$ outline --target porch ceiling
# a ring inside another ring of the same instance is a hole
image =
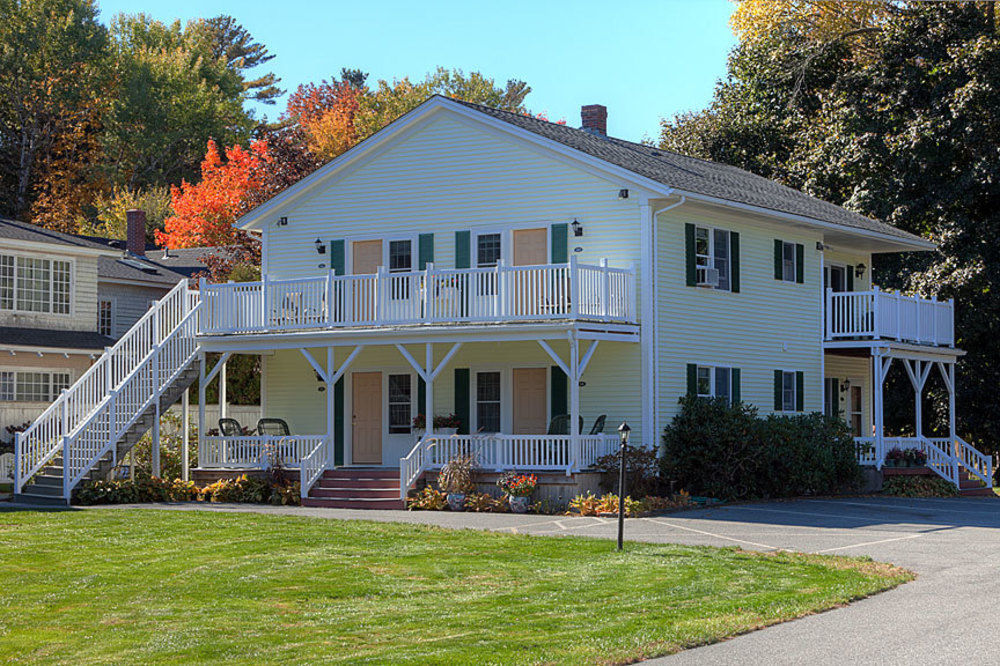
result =
[[[638,324],[617,324],[573,321],[547,321],[536,323],[522,322],[516,323],[449,326],[436,325],[360,328],[344,330],[313,330],[252,334],[233,334],[217,336],[199,336],[200,350],[204,352],[258,352],[267,350],[368,345],[382,345],[428,343],[528,341],[565,338],[573,331],[579,340],[598,340],[639,343],[639,329]]]
[[[876,355],[889,356],[895,358],[907,358],[919,360],[953,362],[958,358],[967,354],[964,350],[952,347],[939,347],[899,342],[890,342],[882,340],[868,341],[841,340],[824,342],[824,354],[849,357],[871,357]]]

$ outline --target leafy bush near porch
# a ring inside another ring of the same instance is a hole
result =
[[[200,492],[193,482],[185,482],[179,479],[171,480],[154,477],[144,477],[133,480],[102,480],[83,483],[74,490],[73,504],[84,505],[143,503],[158,502],[174,502],[193,501],[199,498]]]
[[[936,497],[953,497],[958,495],[958,490],[954,485],[938,477],[922,476],[889,476],[883,484],[881,494],[903,497],[917,498]]]
[[[855,488],[860,484],[861,470],[856,459],[854,444],[847,426],[841,419],[828,417],[818,413],[790,416],[771,415],[762,418],[755,407],[744,404],[731,405],[721,399],[712,400],[690,396],[680,399],[681,411],[664,431],[663,440],[665,451],[661,463],[662,475],[695,494],[727,499],[769,498],[813,494],[830,494]]]
[[[629,494],[635,497],[642,497],[659,494],[663,486],[659,472],[659,463],[656,450],[650,447],[626,445],[625,456],[626,484]],[[606,492],[614,492],[618,490],[618,479],[620,464],[620,453],[617,451],[598,458],[595,462],[594,468],[603,473],[600,485],[601,489]]]

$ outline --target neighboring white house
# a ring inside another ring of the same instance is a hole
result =
[[[880,291],[870,283],[873,254],[932,250],[933,244],[881,222],[869,219],[738,169],[608,137],[604,106],[584,106],[582,129],[435,96],[315,173],[249,213],[238,224],[263,236],[263,283],[202,284],[198,293],[178,289],[162,302],[157,353],[168,354],[152,379],[157,396],[190,381],[189,365],[200,358],[203,390],[233,353],[263,354],[262,407],[265,416],[284,419],[293,436],[282,440],[286,462],[300,467],[304,495],[333,506],[362,494],[319,482],[340,467],[385,467],[402,495],[424,473],[461,451],[475,451],[481,467],[558,472],[572,477],[616,447],[615,429],[622,420],[632,427],[632,441],[653,446],[688,391],[757,404],[761,411],[844,413],[856,435],[862,463],[880,466],[889,445],[924,448],[931,458],[931,468],[958,484],[961,473],[987,478],[990,462],[955,434],[953,304]],[[66,432],[66,448],[82,452],[66,488],[117,449],[117,438],[154,404],[138,400],[114,410],[97,386],[77,420],[41,427],[24,438],[19,471],[22,483],[57,453],[43,427]],[[952,436],[888,440],[882,428],[882,383],[892,361],[902,363],[919,388],[936,367],[952,395]],[[265,437],[201,437],[199,465],[206,468],[257,467]],[[414,430],[418,414],[457,415],[458,433]],[[129,392],[129,378],[108,369],[105,383]],[[141,357],[116,351],[118,363],[136,367]],[[111,437],[96,434],[100,424],[117,423]]]

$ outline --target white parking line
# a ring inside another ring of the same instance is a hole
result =
[[[648,518],[644,518],[646,521],[671,527],[678,529],[695,533],[732,542],[745,544],[761,548],[778,551],[787,550],[782,548],[727,536],[671,523],[660,519]]]
[[[918,538],[925,535],[921,534],[911,534],[905,536],[894,538],[865,542],[844,546],[814,551],[817,554],[833,552],[848,549],[873,545],[891,542]]]

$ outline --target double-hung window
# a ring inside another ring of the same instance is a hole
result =
[[[696,366],[696,392],[698,397],[713,398],[722,398],[729,402],[733,401],[738,389],[734,390],[734,381],[738,373],[731,367],[712,366]]]
[[[799,371],[774,370],[774,411],[779,412],[803,412],[804,388],[804,373]]]
[[[478,234],[476,242],[476,267],[483,268],[494,267],[501,261],[502,242],[500,233],[490,233],[488,234]],[[477,277],[479,295],[495,295],[498,289],[495,273],[480,273]]]
[[[478,372],[476,376],[476,420],[478,432],[495,433],[500,431],[501,421],[501,377],[500,372]]]
[[[731,290],[731,235],[729,231],[702,227],[695,227],[695,253],[696,281],[699,286],[714,288],[727,291]]]
[[[775,238],[774,245],[774,276],[776,280],[793,283],[804,283],[804,271],[805,253],[803,244],[787,242]]]
[[[0,310],[55,314],[70,314],[71,271],[70,262],[43,258],[8,255],[0,255]]]
[[[49,402],[54,401],[61,391],[69,387],[69,373],[62,371],[10,371],[0,371],[0,401]]]
[[[788,282],[794,282],[796,279],[795,244],[784,242],[782,244],[782,280]]]
[[[389,434],[406,434],[411,432],[412,379],[410,374],[390,374],[388,378],[388,396]]]
[[[109,299],[101,299],[98,304],[98,333],[105,336],[113,337],[113,302]]]
[[[413,263],[413,241],[408,240],[389,240],[388,245],[388,265],[390,273],[408,273],[412,271]],[[410,291],[409,278],[402,277],[391,278],[390,297],[399,300],[409,298]]]

